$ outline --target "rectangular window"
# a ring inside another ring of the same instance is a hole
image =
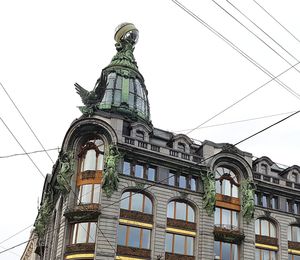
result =
[[[168,180],[168,184],[171,186],[175,186],[175,174],[171,172],[169,172]]]
[[[214,259],[223,260],[237,260],[239,259],[238,254],[238,245],[236,244],[219,241],[215,241],[214,244]]]
[[[192,191],[196,191],[196,179],[195,178],[191,178],[190,181],[190,188]]]
[[[144,166],[142,165],[137,164],[136,166],[135,164],[135,177],[142,178],[144,177]]]
[[[271,208],[274,209],[278,209],[278,197],[277,196],[273,196],[271,200]]]
[[[130,162],[126,161],[124,161],[123,166],[123,174],[126,175],[131,175],[131,166]]]
[[[180,177],[179,175],[179,187],[182,188],[187,188],[187,178],[186,177],[181,175]]]
[[[194,255],[194,238],[192,237],[182,235],[166,233],[165,251],[170,253],[184,255],[190,255],[190,256]]]
[[[148,180],[153,181],[155,181],[156,177],[156,169],[152,167],[149,167],[148,170]]]
[[[262,206],[264,207],[268,207],[268,198],[266,194],[263,194],[262,199]]]
[[[150,249],[151,234],[151,230],[136,227],[123,225],[119,225],[118,230],[118,245],[119,245],[138,248]]]
[[[71,242],[72,244],[85,243],[95,243],[96,235],[96,223],[94,222],[85,222],[81,223],[77,223],[73,225],[71,231],[72,229]]]

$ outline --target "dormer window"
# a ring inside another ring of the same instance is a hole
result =
[[[267,165],[266,164],[262,164],[261,167],[261,173],[265,174],[269,173],[267,171]]]
[[[136,133],[136,138],[143,140],[144,140],[144,136],[145,136],[143,131],[139,130],[137,130]]]
[[[290,175],[290,180],[293,182],[297,183],[298,181],[298,174],[294,172]]]
[[[185,152],[186,151],[185,144],[184,144],[180,142],[179,142],[177,146],[177,149],[182,152]]]

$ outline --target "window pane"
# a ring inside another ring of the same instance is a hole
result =
[[[84,204],[89,203],[91,203],[92,189],[92,184],[86,184],[88,185],[84,185],[80,186],[81,192],[81,199],[80,203]]]
[[[231,225],[231,216],[230,212],[231,214],[230,210],[224,209],[222,209],[222,225]]]
[[[238,212],[234,211],[232,211],[232,224],[234,227],[238,227],[239,226],[238,223]]]
[[[168,202],[167,213],[167,217],[170,218],[174,218],[174,203],[176,202],[173,201],[169,203]]]
[[[220,242],[218,241],[214,241],[214,259],[219,259],[221,260],[220,251]]]
[[[191,256],[195,254],[193,254],[194,248],[194,238],[190,237],[186,237],[187,247],[186,252],[187,250],[187,255],[191,255]]]
[[[232,185],[232,197],[234,197],[238,198],[238,187],[234,185]]]
[[[187,204],[188,208],[188,221],[190,222],[194,222],[195,221],[194,210],[188,205]]]
[[[101,188],[100,184],[94,184],[94,192],[93,199],[93,203],[99,203],[100,201],[100,186]]]
[[[125,245],[126,243],[126,232],[127,226],[121,225],[119,225],[118,230],[117,239],[118,237],[118,245]]]
[[[290,226],[288,226],[288,241],[292,241],[292,227]]]
[[[140,245],[140,235],[141,229],[139,228],[133,227],[129,227],[129,233],[128,242],[128,246],[133,247],[138,247],[139,249]]]
[[[221,190],[221,183],[218,179],[216,182],[216,193],[221,194],[222,193]]]
[[[214,216],[215,218],[214,223],[216,225],[220,225],[221,224],[220,221],[220,208],[216,208],[215,211],[215,215]]]
[[[179,202],[176,202],[176,219],[184,220],[188,220],[186,218],[186,210],[187,204]]]
[[[132,195],[131,200],[132,200],[131,205],[131,210],[139,211],[142,212],[143,200],[143,194],[139,193],[136,193]]]
[[[73,227],[73,233],[72,240],[72,244],[75,244],[76,242],[76,236],[78,225],[79,224],[75,224]]]
[[[87,237],[88,223],[80,223],[76,225],[78,225],[77,238],[76,244],[77,243],[86,243],[87,241]]]
[[[272,237],[276,237],[276,229],[274,224],[270,223],[270,236]]]
[[[120,208],[124,209],[129,210],[129,206],[130,192],[124,192],[121,197]]]
[[[175,175],[173,173],[169,172],[168,184],[172,186],[176,185],[175,184]]]
[[[103,154],[100,153],[98,156],[97,166],[97,170],[103,170]]]
[[[262,197],[262,206],[264,207],[268,207],[267,202],[267,197],[268,196],[264,195]]]
[[[186,177],[184,176],[179,176],[179,187],[182,188],[186,188],[187,180],[186,182]]]
[[[271,260],[276,260],[276,252],[275,251],[271,251]],[[293,259],[296,260],[296,258]]]
[[[190,182],[191,189],[192,191],[196,191],[196,180],[193,178],[191,178],[191,184]]]
[[[232,246],[232,260],[238,260],[238,246],[235,244],[230,245]]]
[[[89,243],[95,243],[96,235],[96,223],[91,222],[90,225],[89,235],[88,240]]]
[[[141,165],[136,165],[135,168],[135,176],[139,178],[143,178],[143,171],[144,167]]]
[[[255,222],[255,234],[260,235],[260,226],[259,228],[260,221],[258,218]]]
[[[146,229],[143,229],[142,245],[141,247],[146,249],[150,249],[150,237],[151,231]]]
[[[130,163],[126,161],[124,161],[123,166],[123,174],[128,175],[130,175]]]
[[[296,242],[300,242],[300,228],[299,227],[295,227],[296,229],[296,234],[297,234],[296,238]]]
[[[85,157],[84,162],[84,166],[83,171],[90,170],[96,170],[96,154],[95,150],[88,150]]]
[[[261,235],[268,236],[269,236],[269,232],[268,221],[261,219],[263,220],[259,220],[261,221]]]
[[[168,252],[172,252],[172,246],[173,238],[173,234],[167,233],[166,234],[165,247],[165,251]]]
[[[155,181],[155,174],[156,176],[155,172],[156,172],[154,168],[148,168],[148,180]]]
[[[230,245],[232,244],[222,242],[222,259],[226,260],[230,260]]]
[[[231,183],[227,180],[223,180],[222,183],[222,187],[223,191],[222,194],[229,196],[231,196]]]
[[[144,208],[144,213],[152,214],[152,203],[150,199],[146,196],[145,195]]]
[[[300,256],[298,255],[294,255],[294,259],[292,260],[300,260]],[[274,257],[274,259],[275,259],[275,258]],[[272,260],[273,260],[273,259],[272,258]]]
[[[255,260],[260,260],[260,249],[256,248],[255,251]]]
[[[175,236],[174,249],[174,253],[180,254],[184,254],[184,253],[185,237],[180,235],[173,235]]]
[[[262,259],[265,260],[270,260],[270,251],[266,250],[262,250]]]

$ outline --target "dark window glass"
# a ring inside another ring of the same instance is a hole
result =
[[[155,181],[156,171],[156,169],[151,167],[149,167],[148,170],[148,180]]]
[[[185,176],[179,176],[179,187],[182,188],[186,188],[187,184],[187,180]]]
[[[191,178],[191,182],[190,183],[191,189],[192,191],[196,191],[196,179],[195,178]]]
[[[135,177],[142,178],[143,178],[144,172],[144,166],[138,164],[136,165],[135,166]]]
[[[175,174],[170,172],[169,173],[168,184],[172,186],[175,186]]]
[[[126,175],[130,175],[131,171],[131,166],[130,162],[124,161],[123,168],[123,174]]]
[[[177,148],[179,150],[182,152],[185,152],[185,145],[182,143],[178,143]]]

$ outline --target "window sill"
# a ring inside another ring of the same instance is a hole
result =
[[[168,253],[166,251],[165,256],[165,260],[194,260],[195,258],[195,256],[191,256],[178,254]]]
[[[65,251],[65,255],[69,254],[78,253],[94,253],[95,249],[95,243],[79,243],[77,244],[67,245]]]
[[[183,229],[188,230],[195,231],[196,229],[196,223],[186,221],[182,220],[175,219],[169,218],[167,218],[167,226],[170,227]]]
[[[256,241],[254,242],[261,244],[265,244],[273,246],[278,246],[278,239],[273,237],[258,235],[256,235]]]
[[[151,257],[151,251],[150,249],[146,249],[130,247],[118,245],[117,248],[117,255],[122,256],[143,257],[142,258],[150,259]]]

